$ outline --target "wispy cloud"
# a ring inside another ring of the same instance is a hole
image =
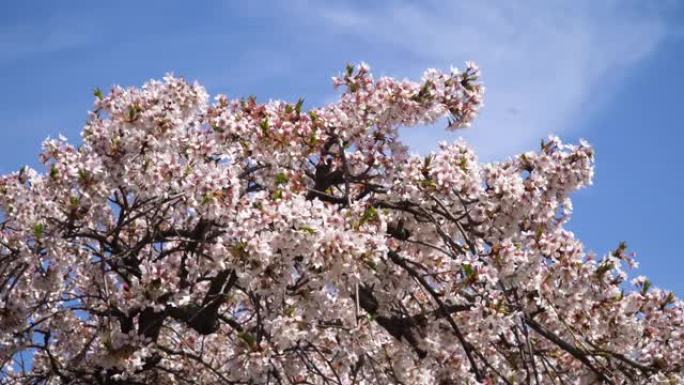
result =
[[[315,2],[310,0],[296,0],[257,6],[243,4],[207,9],[186,18],[180,2],[171,16],[160,16],[154,6],[129,15],[126,8],[54,10],[40,17],[12,20],[0,24],[0,68],[20,60],[39,62],[69,49],[82,48],[84,60],[70,60],[74,68],[96,68],[101,77],[81,81],[108,84],[162,75],[167,70],[202,80],[213,91],[227,92],[231,95],[258,92],[268,96],[294,98],[301,94],[310,102],[326,101],[324,80],[348,61],[366,60],[378,74],[416,78],[428,67],[448,68],[470,59],[481,65],[487,90],[483,112],[472,129],[457,132],[471,142],[483,159],[497,158],[535,147],[540,138],[550,133],[568,134],[581,128],[597,105],[608,99],[638,62],[649,56],[669,33],[681,35],[681,27],[669,24],[666,13],[676,1],[596,0],[442,1]],[[454,139],[440,127],[405,130],[402,137],[417,151],[430,151],[439,140]],[[132,59],[141,64],[129,66]]]
[[[579,1],[567,2],[539,0],[520,2],[483,1],[479,2],[455,2],[385,3],[373,6],[365,5],[300,3],[300,7],[308,9],[306,14],[320,15],[320,32],[374,44],[371,57],[401,57],[403,66],[410,66],[405,74],[414,76],[426,66],[447,67],[468,60],[475,60],[482,68],[487,91],[483,113],[473,129],[461,132],[478,150],[483,158],[491,159],[534,147],[540,138],[550,133],[567,133],[578,128],[596,105],[606,100],[619,85],[619,81],[637,63],[652,53],[669,31],[665,15],[668,5],[626,1]],[[430,150],[436,141],[448,137],[440,129],[434,128],[422,130],[405,130],[404,137],[418,151]],[[385,72],[394,70],[397,66],[389,62],[370,62],[372,66]]]
[[[38,23],[34,22],[23,24],[7,24],[0,26],[0,64],[21,60],[35,55],[55,53],[65,49],[75,48],[90,43],[93,36],[93,30],[92,25],[88,20],[80,19],[70,15],[55,15]]]

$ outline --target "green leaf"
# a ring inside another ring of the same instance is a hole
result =
[[[366,209],[363,214],[361,219],[361,223],[365,223],[370,221],[374,221],[379,219],[379,215],[378,214],[377,209],[371,206]]]
[[[142,110],[140,106],[138,105],[130,105],[128,111],[128,119],[131,123],[132,122],[138,119],[139,115]]]
[[[464,172],[466,172],[468,171],[467,166],[468,163],[466,158],[464,157],[460,159],[459,165],[460,169]]]
[[[39,239],[42,235],[44,230],[44,226],[42,223],[38,223],[34,225],[33,231],[35,238]]]
[[[282,173],[278,173],[275,177],[275,181],[276,185],[282,185],[287,184],[289,179],[287,175],[287,174],[280,172]]]
[[[623,258],[624,256],[624,254],[627,249],[627,245],[625,241],[621,241],[618,246],[612,253],[613,256],[617,258]]]
[[[602,278],[606,273],[614,268],[614,264],[611,262],[606,261],[599,265],[597,269],[595,274],[600,278]]]
[[[644,295],[647,293],[652,286],[652,285],[651,281],[647,280],[646,279],[643,283],[641,290],[641,294]]]
[[[431,179],[424,179],[420,181],[422,188],[428,188],[432,189],[437,187],[437,184]]]
[[[58,174],[59,174],[56,165],[52,165],[50,169],[50,171],[49,175],[51,179],[53,179],[57,178]]]
[[[307,143],[311,146],[315,146],[318,142],[318,139],[315,133],[312,133],[309,138],[309,142]]]
[[[239,242],[231,248],[231,250],[232,254],[236,257],[242,257],[246,256],[247,252],[246,251],[247,247],[246,243],[242,242]]]
[[[211,192],[207,192],[209,193],[205,193],[202,198],[202,205],[205,205],[211,202],[214,196],[215,195]]]
[[[285,309],[285,314],[289,317],[290,317],[294,316],[296,309],[294,306],[290,306]]]
[[[245,342],[252,348],[255,346],[256,342],[256,338],[251,334],[247,332],[239,332],[238,334],[238,338],[239,338]]]
[[[345,68],[347,77],[348,76],[351,77],[353,73],[354,67],[352,64],[347,64]]]
[[[430,155],[425,156],[423,164],[423,168],[425,169],[429,169],[434,158],[434,155],[430,154]]]
[[[263,136],[268,136],[269,126],[268,118],[265,117],[262,121],[261,120],[260,126]]]
[[[295,112],[298,114],[296,115],[300,115],[302,108],[304,100],[303,98],[299,98],[295,106]]]
[[[433,85],[434,84],[430,81],[426,81],[421,88],[417,94],[413,96],[412,100],[419,102],[429,96],[430,90],[430,89]]]
[[[474,277],[475,273],[475,271],[471,264],[465,263],[467,264],[463,264],[463,270],[466,277],[466,278],[470,279]]]
[[[83,169],[79,169],[78,174],[78,182],[83,184],[87,184],[91,179],[91,175],[90,174],[87,170]]]
[[[675,297],[673,293],[674,292],[668,292],[667,296],[664,301],[661,305],[661,309],[665,308],[665,307],[674,303],[675,301]]]
[[[70,197],[70,205],[72,208],[76,208],[79,206],[80,202],[80,201],[79,197],[73,195],[71,196]]]
[[[313,228],[305,225],[300,227],[299,230],[309,234],[315,234],[316,232],[317,231]]]
[[[366,259],[365,261],[364,259],[364,264],[370,268],[371,270],[376,271],[377,271],[377,265],[374,261],[370,259]]]

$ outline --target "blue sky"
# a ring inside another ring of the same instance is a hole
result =
[[[262,100],[277,98],[293,100],[304,96],[309,107],[335,99],[329,80],[349,62],[367,61],[377,74],[417,78],[428,66],[445,69],[471,59],[481,65],[487,90],[482,117],[468,130],[449,135],[438,126],[402,130],[403,138],[418,152],[428,152],[437,142],[462,136],[474,145],[483,160],[502,159],[521,151],[536,149],[541,138],[552,132],[571,142],[586,137],[598,151],[595,185],[575,195],[575,214],[570,226],[590,249],[603,254],[625,239],[642,264],[636,274],[648,275],[657,285],[684,294],[682,247],[683,226],[684,168],[679,153],[684,144],[681,92],[684,88],[684,8],[676,1],[562,1],[340,2],[285,1],[279,2],[188,2],[168,1],[116,1],[102,5],[84,1],[57,2],[7,1],[0,3],[0,173],[7,173],[27,164],[34,166],[42,139],[62,133],[75,142],[91,105],[93,87],[107,88],[113,84],[136,85],[169,72],[202,82],[212,94],[221,92],[233,97],[255,94]]]

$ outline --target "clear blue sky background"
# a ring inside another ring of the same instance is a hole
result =
[[[112,1],[103,6],[90,1],[51,2],[3,1],[0,7],[0,172],[5,174],[27,164],[37,166],[36,157],[42,139],[62,133],[75,143],[92,101],[92,88],[115,84],[136,85],[169,72],[202,82],[212,94],[221,92],[234,97],[256,94],[260,99],[305,97],[308,107],[334,100],[329,78],[350,62],[367,61],[377,74],[417,78],[426,67],[448,68],[472,59],[481,65],[488,93],[482,116],[471,129],[448,135],[439,126],[404,130],[402,134],[416,152],[428,152],[438,141],[463,136],[474,145],[483,160],[503,159],[523,150],[537,149],[540,138],[554,132],[568,142],[586,137],[597,150],[596,185],[575,195],[575,215],[570,226],[590,249],[602,254],[626,239],[642,263],[636,274],[648,275],[659,286],[684,294],[683,224],[684,168],[680,153],[684,144],[681,91],[684,87],[684,11],[677,1],[513,1],[327,2],[290,1],[272,2],[165,1]]]

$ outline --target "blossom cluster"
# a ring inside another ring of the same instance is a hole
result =
[[[583,244],[564,228],[573,210],[569,194],[592,183],[594,154],[589,144],[568,145],[551,136],[539,148],[498,163],[480,163],[466,142],[443,143],[429,156],[412,155],[398,137],[398,128],[446,121],[449,130],[468,126],[480,109],[484,92],[476,65],[468,63],[464,71],[426,71],[420,82],[373,77],[367,65],[349,66],[332,81],[341,91],[339,102],[305,111],[303,101],[258,103],[255,97],[232,100],[221,94],[211,101],[203,87],[172,76],[134,88],[115,87],[106,95],[99,91],[77,147],[62,138],[47,140],[40,155],[45,172],[25,168],[0,178],[0,384],[560,384],[684,384],[684,304],[671,293],[654,287],[642,276],[627,283],[626,270],[637,264],[623,243],[602,258],[584,251]]]

